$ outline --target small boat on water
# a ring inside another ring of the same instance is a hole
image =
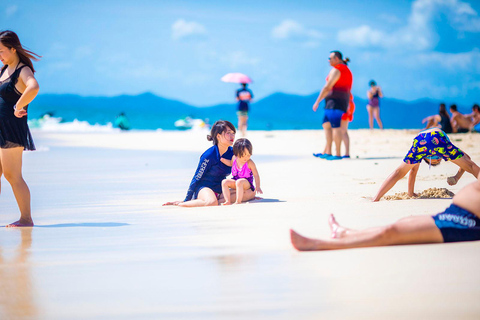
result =
[[[177,129],[181,130],[200,129],[209,128],[208,124],[205,121],[201,119],[195,119],[188,116],[186,117],[175,121],[174,125]]]

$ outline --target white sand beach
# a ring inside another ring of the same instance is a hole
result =
[[[24,153],[24,177],[31,189],[34,228],[14,229],[0,228],[0,319],[400,319],[479,319],[480,277],[476,269],[480,262],[480,242],[387,247],[319,252],[297,252],[290,243],[289,232],[290,227],[308,237],[329,237],[328,216],[333,212],[341,224],[355,229],[386,224],[408,215],[431,215],[444,210],[451,203],[451,199],[417,199],[373,202],[369,201],[386,177],[398,166],[409,148],[417,131],[388,130],[382,131],[350,130],[352,160],[328,161],[313,157],[311,153],[322,151],[324,144],[323,131],[307,131],[252,131],[247,134],[253,145],[253,157],[261,177],[263,199],[240,205],[197,208],[162,207],[163,202],[183,199],[202,152],[212,145],[205,138],[206,132],[169,132],[61,133],[33,131],[37,151]],[[467,172],[456,186],[450,187],[445,180],[459,168],[449,162],[430,169],[425,163],[421,165],[415,189],[420,192],[429,188],[446,188],[454,193],[476,179]],[[9,184],[2,178],[0,227],[17,220],[19,213]],[[469,154],[476,163],[480,164],[480,134],[455,134],[450,136],[453,143]],[[406,191],[408,180],[402,179],[387,195]]]

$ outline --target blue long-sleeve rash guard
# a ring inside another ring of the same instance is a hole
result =
[[[218,147],[215,145],[205,151],[200,158],[198,167],[188,189],[186,197],[184,201],[188,201],[197,196],[199,190],[204,187],[207,187],[217,193],[221,193],[222,191],[221,183],[231,172],[231,168],[220,161],[220,158],[222,157],[228,160],[231,160],[233,156],[233,152],[230,146],[225,153],[221,156],[220,156]]]

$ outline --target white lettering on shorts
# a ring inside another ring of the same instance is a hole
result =
[[[471,228],[476,226],[476,221],[473,219],[465,217],[462,217],[457,215],[444,213],[445,214],[441,214],[438,216],[439,220],[452,222]]]

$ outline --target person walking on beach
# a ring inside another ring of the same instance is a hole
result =
[[[190,184],[184,201],[178,201],[168,202],[163,205],[176,205],[184,207],[216,206],[225,200],[222,194],[222,182],[231,172],[231,168],[222,162],[221,158],[231,160],[233,156],[232,146],[235,138],[236,129],[231,122],[220,120],[213,124],[210,134],[206,139],[213,142],[213,146],[205,151],[200,158],[199,164]],[[251,200],[255,197],[255,193],[251,190],[244,190],[243,201]],[[235,196],[234,190],[231,196]]]
[[[31,59],[37,61],[39,56],[32,52],[23,48],[17,35],[12,31],[0,31],[0,60],[3,65],[0,74],[0,178],[3,174],[12,187],[21,215],[19,220],[6,226],[9,227],[30,227],[34,225],[31,213],[30,191],[22,175],[22,158],[24,150],[36,150],[27,122],[27,106],[36,96],[39,90],[39,86],[34,76],[35,71]]]
[[[448,185],[455,185],[466,171],[478,178],[480,168],[471,159],[467,154],[452,144],[446,133],[437,128],[432,128],[421,132],[414,138],[413,143],[402,163],[383,183],[373,200],[374,202],[378,201],[401,179],[409,172],[408,185],[408,197],[417,196],[414,192],[414,186],[420,163],[423,159],[427,164],[433,166],[439,165],[442,159],[446,161],[450,161],[460,167],[456,175],[447,178]]]
[[[374,123],[373,119],[375,118],[380,129],[383,129],[383,125],[380,116],[380,100],[383,96],[383,93],[381,89],[374,80],[371,80],[369,84],[370,88],[367,92],[368,102],[367,106],[367,110],[369,115],[369,126],[372,131],[374,127]]]
[[[434,128],[439,128],[443,131],[448,134],[453,132],[450,116],[446,110],[446,105],[443,103],[441,103],[439,109],[439,113],[438,115],[434,115],[427,117],[422,120],[422,124],[426,122],[426,126],[425,129]]]
[[[321,91],[314,104],[312,110],[316,112],[321,101],[325,98],[325,113],[322,126],[325,132],[326,138],[326,145],[323,153],[313,155],[330,160],[337,160],[342,159],[341,154],[341,143],[345,133],[348,121],[343,121],[342,127],[342,115],[347,112],[350,100],[350,95],[353,79],[352,74],[347,65],[350,59],[346,58],[344,61],[341,51],[331,51],[329,58],[329,62],[332,68],[327,77],[327,82]],[[332,153],[332,141],[335,141],[335,157]]]
[[[344,227],[340,225],[332,214],[328,220],[331,231],[331,239],[314,239],[305,237],[292,230],[290,232],[292,245],[299,251],[328,250],[396,245],[442,243],[480,240],[480,181],[478,180],[460,190],[453,198],[453,203],[444,211],[433,216],[425,215],[412,216],[403,218],[392,224],[363,230],[357,230]]]
[[[235,204],[241,204],[243,200],[243,194],[245,190],[250,190],[254,192],[262,194],[263,192],[260,186],[260,178],[256,166],[251,157],[253,150],[251,142],[248,139],[242,138],[236,141],[233,146],[233,151],[234,155],[230,161],[221,157],[221,161],[232,168],[232,179],[224,179],[222,182],[222,194],[224,195],[225,201],[222,205],[228,205],[232,204],[231,202],[230,189],[236,189],[236,199]],[[255,189],[254,182],[255,181],[256,188]]]
[[[247,83],[242,83],[242,88],[238,89],[236,93],[236,98],[238,102],[238,109],[237,113],[238,119],[238,128],[243,136],[246,136],[248,117],[249,107],[251,102],[253,98],[253,92],[247,88]]]

